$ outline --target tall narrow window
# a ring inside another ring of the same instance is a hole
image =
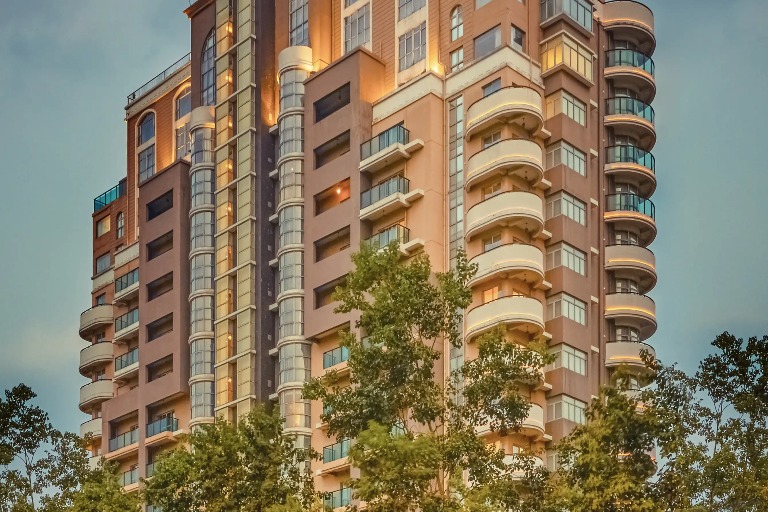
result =
[[[512,47],[522,53],[526,52],[525,51],[525,32],[516,26],[512,25],[511,35]]]
[[[463,21],[462,6],[456,6],[451,13],[451,41],[454,41],[463,36]]]
[[[155,134],[155,117],[154,113],[150,112],[144,116],[140,122],[139,126],[138,135],[138,145],[141,146],[149,141],[154,138]]]
[[[215,35],[213,29],[207,38],[203,47],[201,62],[201,102],[202,106],[208,106],[215,105],[216,100],[215,79],[215,59],[216,55],[215,40]]]
[[[290,46],[309,46],[308,21],[308,0],[290,0],[289,7],[289,42]]]
[[[176,159],[183,157],[190,153],[189,115],[191,111],[191,86],[187,85],[181,91],[177,97],[175,103],[175,127],[176,149]]]
[[[191,86],[187,85],[182,89],[181,93],[177,96],[176,101],[176,120],[179,120],[191,112]]]
[[[455,72],[463,69],[464,61],[464,50],[462,46],[456,50],[450,53],[451,69],[450,67],[451,72]]]
[[[345,33],[344,50],[345,54],[360,46],[362,46],[369,42],[370,38],[370,4],[366,4],[351,15],[344,18],[344,29]]]
[[[402,71],[409,68],[418,62],[426,59],[426,23],[424,22],[418,27],[400,36],[399,41],[399,70]]]
[[[125,221],[123,212],[119,212],[117,215],[116,224],[117,222],[117,227],[116,238],[120,238],[124,236]]]

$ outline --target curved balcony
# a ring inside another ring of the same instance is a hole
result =
[[[107,342],[93,344],[81,350],[80,357],[79,371],[81,375],[86,376],[96,367],[106,364],[112,361],[113,355],[113,345]]]
[[[525,420],[523,420],[520,430],[523,434],[536,438],[539,438],[543,436],[545,431],[545,424],[544,409],[539,405],[532,402],[528,414]]]
[[[606,51],[605,72],[606,79],[612,80],[614,87],[637,90],[639,99],[649,104],[654,99],[656,91],[655,78],[655,63],[649,56],[639,51],[618,48]]]
[[[505,192],[496,195],[477,204],[470,208],[465,214],[466,239],[469,240],[481,232],[500,226],[517,226],[536,236],[542,232],[544,224],[543,200],[535,194],[528,192]]]
[[[536,133],[543,125],[542,96],[532,88],[512,86],[503,88],[473,103],[467,110],[465,134],[466,139],[496,124],[515,123],[520,125],[530,133]]]
[[[636,245],[610,245],[605,247],[605,266],[606,270],[614,272],[619,278],[623,274],[633,277],[637,280],[642,291],[646,293],[652,289],[656,285],[657,279],[655,256],[649,249]]]
[[[642,340],[645,340],[654,334],[657,328],[656,313],[656,307],[654,301],[648,296],[636,293],[611,293],[606,295],[605,300],[605,315],[606,319],[615,320],[617,325],[630,326],[638,329]]]
[[[606,151],[604,170],[606,174],[615,176],[619,182],[636,183],[642,196],[649,197],[655,192],[657,182],[655,174],[655,158],[651,153],[632,145],[607,146]]]
[[[469,283],[470,288],[488,280],[501,277],[520,279],[535,286],[541,284],[544,279],[544,256],[540,249],[532,245],[515,243],[502,245],[474,257],[470,262],[478,265],[477,273]]]
[[[654,145],[656,140],[655,119],[655,111],[650,105],[638,99],[627,97],[614,97],[606,100],[606,107],[604,123],[606,127],[612,127],[616,135],[623,136],[628,136],[639,140],[644,149],[649,151]]]
[[[617,229],[626,229],[633,228],[639,230],[639,234],[641,245],[646,246],[652,242],[656,235],[655,212],[655,205],[648,199],[643,198],[635,194],[621,193],[606,196],[605,210],[604,217],[605,221],[615,223]]]
[[[617,40],[629,40],[638,41],[642,51],[651,56],[655,48],[656,42],[654,31],[654,15],[648,7],[638,1],[630,0],[615,0],[602,5],[602,22],[606,29],[611,31]]]
[[[544,461],[539,456],[528,456],[517,454],[506,454],[503,460],[504,463],[509,466],[513,466],[517,467],[521,465],[526,466],[529,464],[526,459],[530,458],[532,463],[533,469],[545,467]],[[521,479],[526,477],[526,471],[519,469],[514,469],[511,476],[516,479]]]
[[[113,384],[111,380],[97,380],[86,384],[80,388],[80,392],[79,407],[81,411],[86,412],[93,406],[113,397]]]
[[[80,429],[80,436],[84,438],[89,435],[95,440],[102,437],[102,418],[98,417],[87,421],[81,424]]]
[[[619,341],[609,341],[606,345],[606,356],[605,363],[606,367],[611,368],[622,366],[626,366],[643,371],[649,371],[642,358],[641,352],[647,351],[653,359],[656,357],[656,353],[652,346],[641,342]]]
[[[476,337],[496,327],[501,325],[527,333],[538,335],[544,332],[544,321],[543,306],[541,302],[533,298],[522,296],[507,296],[482,304],[477,305],[467,312],[465,322],[467,339]]]
[[[515,174],[535,186],[542,181],[544,173],[543,162],[543,149],[534,141],[523,139],[507,139],[492,145],[478,152],[467,161],[467,167],[465,171],[465,186],[468,191],[474,186],[489,179],[508,174]]]
[[[80,337],[86,340],[90,339],[90,335],[97,329],[110,325],[113,321],[113,305],[97,305],[81,313],[80,320],[79,333]]]

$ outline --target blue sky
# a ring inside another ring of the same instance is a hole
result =
[[[85,346],[77,334],[79,313],[89,306],[92,198],[116,184],[125,171],[124,97],[187,52],[189,24],[182,12],[188,0],[73,0],[3,0],[0,21],[0,148],[1,152],[0,249],[0,389],[8,388],[23,380],[39,393],[39,401],[60,428],[74,431],[85,418],[77,409],[78,389],[85,381],[77,372],[79,350]],[[659,186],[654,196],[659,234],[652,248],[658,259],[659,284],[651,294],[657,302],[659,330],[650,341],[663,361],[679,361],[688,370],[708,351],[711,339],[724,329],[740,336],[768,334],[768,298],[765,265],[768,243],[765,198],[768,184],[764,140],[768,103],[761,97],[768,80],[768,27],[756,21],[768,19],[768,3],[764,0],[646,0],[655,13],[658,48],[654,56],[659,92],[653,104],[657,114],[658,142],[655,148]]]

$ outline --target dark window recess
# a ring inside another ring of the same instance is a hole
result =
[[[501,46],[501,26],[497,26],[475,38],[474,43],[474,53],[475,59],[479,59],[493,52]]]
[[[316,123],[327,117],[338,110],[350,103],[350,84],[348,83],[315,102],[314,106]]]
[[[337,231],[318,240],[314,243],[315,253],[315,261],[318,262],[350,247],[350,228],[348,226]]]
[[[171,272],[147,284],[147,301],[150,301],[172,290],[173,288],[173,273]]]
[[[173,330],[173,314],[171,313],[154,321],[147,325],[147,342],[150,342]]]
[[[350,132],[348,131],[326,142],[314,150],[315,160],[315,169],[319,168],[346,153],[350,150]]]
[[[315,309],[317,309],[327,305],[333,302],[333,294],[336,288],[336,287],[343,286],[346,282],[346,275],[336,279],[319,287],[314,289]]]
[[[170,250],[173,248],[173,232],[171,231],[146,244],[147,262]]]
[[[487,84],[482,87],[483,97],[486,97],[500,90],[501,88],[501,80],[502,79],[498,78]]]
[[[148,382],[151,382],[161,377],[173,372],[173,355],[169,355],[147,365],[148,375]]]
[[[147,222],[157,217],[163,213],[169,210],[173,207],[173,191],[170,190],[147,204]]]
[[[350,179],[347,179],[319,193],[314,196],[315,214],[316,216],[336,206],[349,199],[350,195]]]

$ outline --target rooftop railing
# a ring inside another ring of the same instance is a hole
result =
[[[132,93],[127,96],[127,105],[130,105],[156,87],[185,66],[191,62],[191,53],[189,53],[171,65]]]
[[[117,185],[94,199],[94,213],[105,207],[117,199],[125,195],[127,190],[127,182],[124,178]]]

